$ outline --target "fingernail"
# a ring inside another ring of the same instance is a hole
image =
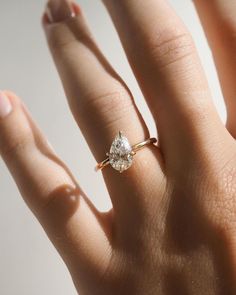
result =
[[[59,22],[63,21],[67,19],[75,16],[75,12],[73,6],[69,0],[49,0],[47,4],[46,11],[46,13],[50,22]]]
[[[3,118],[7,116],[12,110],[12,106],[10,101],[9,99],[4,92],[0,91],[0,117]]]

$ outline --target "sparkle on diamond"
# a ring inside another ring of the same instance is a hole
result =
[[[109,160],[110,164],[114,169],[119,171],[122,172],[128,169],[132,164],[133,157],[131,153],[132,152],[132,148],[129,143],[128,139],[120,133],[116,136],[116,137],[111,146],[109,156]]]

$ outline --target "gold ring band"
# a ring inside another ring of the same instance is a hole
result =
[[[127,138],[123,135],[121,131],[119,131],[119,133],[114,140],[111,146],[110,152],[108,153],[107,154],[107,158],[101,162],[97,164],[95,169],[96,171],[100,170],[104,168],[110,164],[114,169],[120,171],[118,172],[122,172],[128,169],[132,164],[133,157],[136,153],[138,151],[144,147],[150,144],[154,144],[158,142],[156,138],[150,138],[146,140],[131,146],[130,145]]]

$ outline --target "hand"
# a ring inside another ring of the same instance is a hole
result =
[[[110,167],[103,169],[103,175],[114,207],[109,213],[101,213],[93,206],[68,169],[51,148],[18,97],[12,93],[5,91],[0,94],[0,151],[25,200],[42,225],[67,265],[77,289],[81,295],[156,294],[161,295],[192,294],[197,295],[236,294],[236,206],[236,115],[236,85],[234,80],[236,75],[235,42],[236,23],[234,17],[236,5],[233,0],[195,1],[214,55],[228,111],[227,127],[223,125],[213,105],[208,85],[192,40],[186,28],[165,0],[103,0],[113,20],[133,70],[156,122],[159,136],[159,147],[150,145],[139,151],[131,168],[121,174]],[[88,29],[80,8],[63,0],[50,0],[43,24],[51,51],[63,83],[72,113],[98,162],[102,161],[115,135],[121,129],[133,144],[149,138],[148,129],[137,108],[128,88],[101,53]]]

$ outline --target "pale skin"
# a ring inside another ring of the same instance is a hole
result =
[[[212,50],[224,96],[228,115],[226,127],[221,121],[212,102],[208,84],[192,39],[187,29],[167,2],[163,0],[103,0],[104,4],[112,18],[134,73],[155,120],[159,136],[159,147],[150,145],[135,154],[135,162],[130,169],[121,174],[110,167],[103,168],[103,174],[113,207],[108,213],[101,213],[90,203],[89,198],[82,190],[65,165],[53,151],[18,97],[9,91],[4,92],[11,102],[12,110],[8,115],[0,119],[0,147],[1,155],[13,176],[25,201],[36,216],[68,267],[76,288],[81,295],[101,294],[190,295],[236,294],[236,138],[236,57],[236,33],[236,0],[198,0],[194,1]],[[128,87],[102,55],[90,33],[80,8],[64,0],[50,0],[42,22],[52,54],[64,87],[72,113],[88,144],[97,162],[103,161],[115,135],[121,129],[133,144],[142,141],[151,136]]]

